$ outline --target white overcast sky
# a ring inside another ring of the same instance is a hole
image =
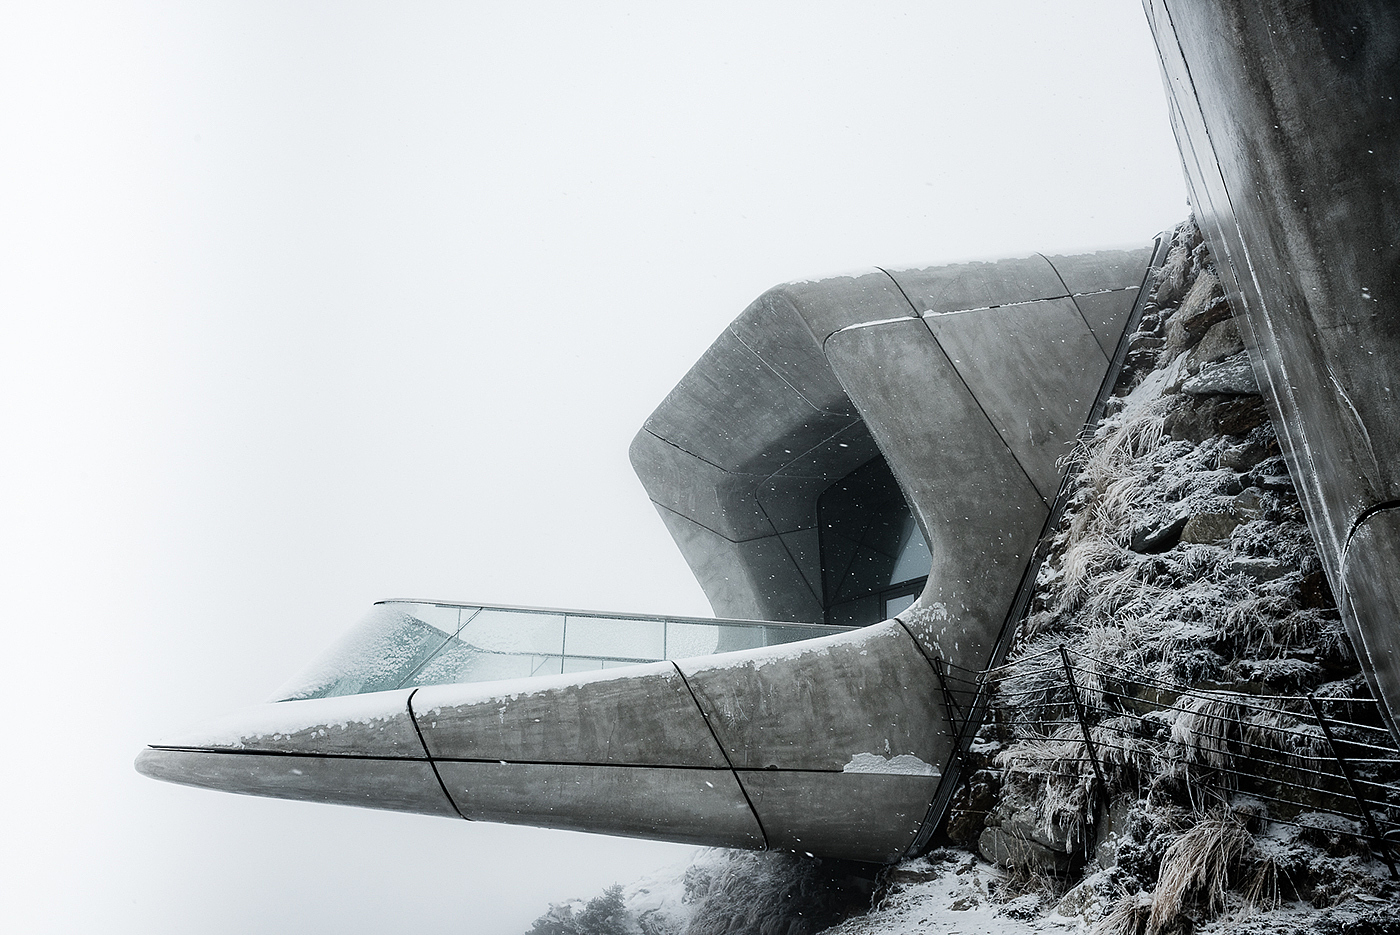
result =
[[[69,4],[37,1],[0,7],[0,531],[5,717],[0,925],[8,931],[135,933],[518,933],[553,900],[588,895],[690,854],[675,846],[233,796],[155,783],[130,768],[142,744],[197,720],[261,700],[381,598],[409,596],[707,615],[708,607],[625,459],[631,434],[725,325],[770,284],[861,268],[1144,242],[1188,213],[1150,36],[1136,1],[1043,3],[261,3]]]

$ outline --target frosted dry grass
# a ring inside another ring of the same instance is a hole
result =
[[[1292,644],[1293,639],[1299,634],[1283,630],[1279,624],[1293,609],[1293,603],[1283,596],[1275,594],[1262,594],[1232,604],[1223,616],[1219,630],[1221,637],[1236,641],[1246,653],[1275,653],[1286,651]]]
[[[1243,860],[1255,847],[1253,837],[1241,822],[1232,815],[1222,812],[1202,819],[1179,838],[1164,852],[1147,927],[1148,935],[1155,935],[1174,926],[1192,903],[1199,905],[1208,916],[1215,916],[1225,908],[1227,889],[1232,872],[1237,871]]]
[[[1133,554],[1111,538],[1094,536],[1083,538],[1066,551],[1061,567],[1062,573],[1062,591],[1056,606],[1056,612],[1063,614],[1075,613],[1098,588],[1102,579],[1121,572],[1127,563],[1133,561]]]
[[[1146,890],[1135,894],[1124,894],[1115,904],[1094,930],[1094,935],[1144,935],[1151,913],[1152,905],[1152,894]]]
[[[1236,693],[1221,692],[1199,693],[1185,700],[1172,725],[1168,755],[1187,765],[1218,771],[1234,770],[1236,748],[1240,739],[1244,710]]]
[[[1136,717],[1120,715],[1103,720],[1091,730],[1090,735],[1094,742],[1110,793],[1140,782],[1142,777],[1152,774],[1155,761],[1153,746],[1138,735],[1140,721]]]
[[[1252,751],[1272,751],[1282,755],[1284,764],[1297,772],[1291,779],[1295,782],[1308,782],[1314,780],[1320,766],[1331,761],[1330,747],[1320,726],[1305,722],[1297,716],[1281,710],[1260,710],[1251,715],[1243,725],[1242,738]]]

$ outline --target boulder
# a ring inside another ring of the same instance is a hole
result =
[[[1183,439],[1197,443],[1217,435],[1244,435],[1268,421],[1268,414],[1262,399],[1256,395],[1220,395],[1202,396],[1180,394],[1164,417],[1164,432],[1175,439]]]
[[[1215,275],[1204,271],[1196,280],[1177,310],[1168,321],[1166,327],[1166,343],[1163,354],[1163,360],[1169,360],[1195,345],[1212,326],[1231,317],[1231,310]]]
[[[1236,496],[1232,502],[1231,508],[1233,512],[1243,520],[1263,519],[1266,511],[1266,504],[1264,491],[1257,487],[1251,486]]]
[[[1227,575],[1240,574],[1257,581],[1267,581],[1276,579],[1291,571],[1296,570],[1296,566],[1274,558],[1250,556],[1232,556],[1223,563],[1221,571]]]
[[[1227,539],[1232,531],[1240,524],[1241,520],[1232,513],[1200,513],[1190,517],[1183,526],[1180,537],[1183,542],[1203,544],[1211,544]]]
[[[1258,394],[1259,388],[1247,353],[1241,352],[1229,358],[1203,364],[1195,375],[1185,380],[1181,387],[1183,392],[1195,395],[1226,394],[1233,395]]]
[[[1194,374],[1204,365],[1229,358],[1244,351],[1245,347],[1236,322],[1231,318],[1212,325],[1205,333],[1199,342],[1190,352],[1187,364],[1188,372]]]
[[[1163,552],[1173,547],[1180,540],[1182,531],[1190,517],[1188,513],[1176,514],[1156,514],[1135,527],[1128,547],[1134,552],[1144,554]]]
[[[1029,839],[1018,837],[1000,828],[988,826],[978,838],[978,851],[988,860],[1006,869],[1021,868],[1056,875],[1068,874],[1073,868],[1074,861],[1070,855],[1055,851]]]

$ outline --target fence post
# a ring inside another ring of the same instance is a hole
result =
[[[1076,714],[1089,758],[1099,785],[1100,792],[1107,802],[1108,788],[1103,775],[1095,747],[1086,718],[1066,648],[1062,643],[1059,648],[1065,674],[1070,690]]]
[[[1376,823],[1366,800],[1360,791],[1349,766],[1338,750],[1331,730],[1319,704],[1312,693],[1307,693],[1307,698],[1317,721],[1324,734],[1330,750],[1340,769],[1352,795],[1356,802],[1389,870],[1392,880],[1400,879],[1387,842]]]
[[[968,720],[952,694],[947,682],[944,670],[944,661],[936,656],[932,661],[939,684],[945,706],[949,714],[950,721],[956,725],[956,719],[961,719],[964,724],[956,730],[956,737],[961,738],[962,732],[966,727]]]

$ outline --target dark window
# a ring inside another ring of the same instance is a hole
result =
[[[830,486],[818,499],[818,513],[824,602],[828,624],[863,625],[887,619],[911,604],[921,590],[932,564],[928,545],[885,459],[876,458]]]

